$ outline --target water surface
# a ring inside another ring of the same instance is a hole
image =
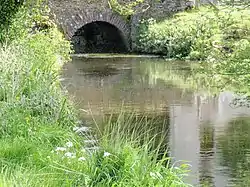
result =
[[[234,95],[230,92],[220,92],[215,95],[210,93],[204,84],[204,79],[194,81],[190,75],[191,63],[179,62],[167,62],[163,59],[142,57],[138,58],[124,58],[120,56],[113,58],[86,58],[79,56],[75,56],[73,61],[65,65],[62,73],[63,79],[62,83],[69,93],[70,98],[75,102],[77,107],[81,110],[82,117],[87,120],[91,115],[97,118],[114,113],[119,113],[120,109],[137,112],[139,114],[153,115],[161,117],[168,116],[169,134],[168,139],[170,150],[170,154],[176,161],[183,160],[189,161],[192,166],[190,175],[186,180],[190,183],[196,186],[202,186],[203,183],[209,186],[223,187],[228,186],[250,186],[250,176],[249,172],[250,162],[250,109],[242,107],[236,108],[231,105]]]

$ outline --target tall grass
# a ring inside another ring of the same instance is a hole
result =
[[[25,29],[25,22],[31,22],[27,12],[25,8],[21,8],[13,22],[10,26],[10,34],[16,32],[16,39],[10,38],[6,36],[7,45],[3,44],[0,49],[0,150],[0,186],[73,186],[75,182],[81,175],[75,172],[70,173],[64,168],[60,168],[64,165],[69,165],[69,160],[55,153],[55,148],[70,142],[74,142],[74,149],[80,149],[81,143],[80,139],[72,130],[76,123],[76,113],[64,94],[61,89],[58,77],[60,68],[65,61],[69,59],[70,47],[69,42],[63,39],[63,35],[54,26],[45,31],[37,31],[30,28]],[[80,171],[81,164],[76,164],[67,170],[76,170]],[[23,15],[24,20],[20,19],[19,15]],[[19,35],[20,30],[24,32]]]
[[[100,149],[91,159],[90,166],[91,186],[167,186],[171,187],[178,186],[189,186],[183,182],[184,175],[186,176],[188,169],[188,165],[184,163],[180,168],[174,167],[170,162],[171,160],[168,156],[168,130],[169,120],[167,115],[160,116],[146,116],[133,113],[127,113],[122,111],[119,113],[108,116],[106,120],[104,120],[105,126],[100,136]]]
[[[2,186],[19,186],[61,186],[64,184],[73,184],[75,175],[71,175],[63,170],[58,170],[55,166],[61,162],[61,158],[51,152],[57,147],[69,141],[74,143],[75,147],[80,146],[80,138],[73,133],[72,129],[76,122],[75,112],[61,91],[58,79],[58,75],[60,66],[56,60],[56,54],[60,54],[58,50],[61,50],[60,45],[62,45],[62,35],[56,30],[52,29],[47,33],[38,33],[15,45],[4,46],[0,51],[0,78],[1,84],[0,93],[1,97],[0,104],[0,118],[1,122],[0,127],[0,154],[1,180]]]
[[[10,40],[0,48],[0,165],[0,186],[40,187],[50,187],[97,186],[186,186],[182,181],[183,174],[186,170],[186,164],[179,168],[169,166],[169,158],[164,154],[159,157],[159,151],[162,144],[162,136],[148,135],[153,132],[151,125],[150,129],[146,120],[137,121],[125,120],[122,113],[115,121],[106,121],[106,128],[100,139],[99,149],[90,152],[82,141],[87,137],[80,137],[72,130],[76,125],[77,114],[61,88],[58,77],[61,66],[68,58],[70,51],[69,42],[65,41],[62,34],[53,26],[43,31],[34,31],[30,28],[15,40]],[[16,28],[22,27],[25,20],[19,20],[21,25],[16,25],[11,32],[14,33]],[[18,24],[15,18],[13,23]]]

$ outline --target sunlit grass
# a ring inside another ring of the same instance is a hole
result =
[[[168,116],[156,117],[151,117],[142,115],[138,115],[135,113],[127,113],[121,110],[120,113],[111,115],[104,120],[105,126],[100,135],[100,149],[91,159],[90,166],[91,182],[92,186],[113,186],[111,185],[120,186],[168,186],[172,187],[177,186],[189,186],[183,182],[183,178],[187,175],[188,169],[188,165],[184,162],[180,169],[171,165],[171,160],[168,156],[168,128],[169,122]]]
[[[41,32],[36,31],[28,32],[24,26],[26,22],[35,20],[24,20],[18,17],[13,23],[11,33],[18,33],[25,30],[20,37],[13,41],[9,41],[7,45],[0,47],[0,163],[0,187],[43,187],[106,186],[156,186],[177,187],[188,186],[182,181],[188,170],[188,165],[184,164],[179,167],[172,166],[167,153],[167,118],[163,120],[152,119],[148,120],[146,116],[142,118],[134,114],[128,115],[122,112],[115,118],[104,120],[105,127],[104,131],[99,131],[97,150],[90,150],[83,140],[96,140],[91,136],[80,136],[72,130],[77,126],[77,113],[61,88],[58,75],[63,63],[69,59],[70,44],[54,26]],[[26,9],[21,11],[19,15],[27,15]]]
[[[1,121],[0,138],[0,186],[22,186],[26,187],[41,186],[54,186],[125,186],[164,186],[175,187],[188,185],[183,182],[183,178],[188,171],[188,167],[185,163],[179,168],[172,166],[167,153],[167,122],[168,118],[160,119],[149,119],[149,117],[139,117],[135,114],[127,115],[122,112],[117,116],[104,120],[105,128],[99,136],[98,147],[97,151],[89,151],[83,140],[90,137],[81,137],[72,131],[77,124],[76,112],[62,91],[58,79],[58,74],[60,67],[54,54],[58,51],[56,47],[45,48],[40,45],[51,46],[54,34],[37,33],[39,36],[32,37],[16,46],[7,46],[0,50],[0,79],[2,87],[0,87],[0,117]]]

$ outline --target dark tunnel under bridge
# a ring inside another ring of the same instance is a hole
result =
[[[126,53],[129,51],[129,47],[128,40],[122,31],[114,25],[108,22],[104,21],[94,21],[84,25],[80,28],[76,30],[76,31],[72,37],[72,43],[75,53]]]

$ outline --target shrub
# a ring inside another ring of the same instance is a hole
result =
[[[11,20],[16,13],[17,13],[19,8],[23,3],[23,1],[9,0],[1,0],[0,3],[1,5],[0,10],[1,14],[0,23],[1,26],[5,26],[10,24]]]
[[[140,33],[137,39],[136,44],[137,50],[141,52],[163,54],[170,58],[188,58],[194,60],[220,59],[230,55],[237,47],[236,43],[244,39],[249,41],[250,23],[250,11],[246,9],[236,9],[232,8],[222,9],[222,8],[218,11],[208,7],[202,7],[197,10],[197,9],[187,12],[178,13],[172,17],[160,22],[151,19],[151,20],[142,21],[140,28]]]
[[[0,22],[0,43],[8,43],[11,41],[15,41],[23,39],[29,34],[34,32],[36,30],[44,30],[49,28],[55,26],[51,20],[49,20],[49,10],[46,4],[45,5],[46,0],[0,0],[1,7],[0,8],[1,15]],[[42,2],[44,4],[41,6]]]

